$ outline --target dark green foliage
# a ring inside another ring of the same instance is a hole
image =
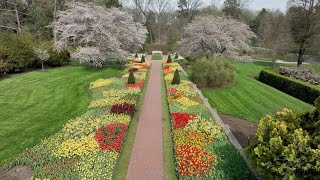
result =
[[[39,48],[40,44],[34,37],[32,37],[30,33],[22,32],[18,34],[14,34],[9,32],[0,32],[0,74],[4,74],[6,72],[14,73],[15,72],[20,72],[28,69],[32,69],[41,67],[41,62],[35,54],[34,51],[37,48]],[[46,65],[53,67],[62,66],[68,64],[70,61],[70,55],[68,51],[64,50],[58,53],[54,51],[52,47],[52,43],[40,43],[47,50],[50,55],[49,61],[46,61]]]
[[[135,80],[134,73],[131,71],[129,74],[128,80],[128,84],[135,84]]]
[[[145,62],[145,55],[142,55],[141,60],[141,62]]]
[[[175,85],[179,85],[180,83],[180,78],[179,71],[177,68],[176,71],[175,71],[173,79],[171,84]]]
[[[9,64],[9,71],[17,72],[22,71],[26,69],[40,65],[40,63],[34,53],[34,48],[33,48],[36,41],[29,33],[22,32],[18,34],[15,34],[7,32],[0,32],[0,59]]]
[[[256,134],[257,137],[255,142],[254,142],[246,149],[253,165],[268,179],[320,179],[320,163],[319,165],[320,157],[319,145],[320,141],[320,120],[319,111],[316,110],[299,115],[287,109],[284,109],[273,117],[267,115],[265,118],[261,119]]]
[[[259,81],[260,81],[269,85],[279,90],[288,94],[305,102],[311,104],[313,104],[315,101],[320,95],[320,88],[314,85],[284,76],[276,73],[269,69],[264,69],[266,70],[262,70],[259,77]]]
[[[242,157],[237,149],[231,144],[225,142],[225,141],[218,140],[213,143],[210,144],[205,148],[215,153],[214,154],[219,158],[217,159],[218,163],[215,169],[214,179],[240,179],[251,180],[255,179],[252,174],[246,163]]]
[[[59,53],[55,51],[54,51],[51,47],[48,51],[50,55],[50,59],[46,62],[47,65],[53,67],[57,67],[66,65],[70,63],[70,53],[66,50],[64,50],[60,52]]]
[[[235,78],[234,76],[235,72],[235,69],[233,65],[228,61],[223,59],[218,59],[212,58],[210,59],[201,59],[192,64],[191,69],[192,74],[191,75],[191,80],[200,87],[210,87],[215,88],[222,87],[228,84],[233,82]]]
[[[172,63],[172,60],[171,55],[168,55],[167,63]]]
[[[178,53],[175,53],[175,59],[178,59],[179,57]]]
[[[315,100],[314,104],[316,108],[316,109],[320,110],[320,97],[319,97]]]
[[[135,58],[138,58],[138,53],[135,53]]]

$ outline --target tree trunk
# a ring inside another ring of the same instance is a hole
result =
[[[57,5],[57,0],[55,0],[54,5],[54,11],[53,20],[55,23],[56,19]],[[56,43],[57,39],[57,35],[55,30],[53,29],[54,43]],[[54,26],[53,28],[55,28]]]
[[[21,26],[19,16],[19,12],[18,12],[16,4],[14,4],[14,8],[16,16],[17,26],[18,32],[22,31],[21,30]]]
[[[44,71],[44,64],[42,60],[42,71]]]
[[[304,47],[304,42],[301,42],[299,51],[298,58],[297,67],[300,67],[302,64],[304,60],[303,61],[303,56],[305,52],[306,49]]]

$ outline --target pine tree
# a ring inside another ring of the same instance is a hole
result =
[[[172,60],[171,55],[169,55],[167,61],[167,63],[172,63]]]
[[[135,80],[134,73],[131,71],[128,78],[128,84],[135,84]]]
[[[173,79],[171,84],[174,85],[179,85],[180,83],[180,78],[179,71],[177,68],[176,71],[175,71]]]
[[[145,57],[146,56],[142,55],[141,60],[141,62],[145,62]]]
[[[135,56],[135,58],[138,58],[138,53],[136,53]]]
[[[178,53],[175,54],[175,59],[178,59],[179,57]]]

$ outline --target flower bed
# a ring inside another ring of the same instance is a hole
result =
[[[71,120],[57,133],[48,138],[44,139],[40,144],[28,150],[6,165],[7,169],[20,165],[31,166],[33,173],[33,179],[112,179],[114,168],[116,165],[127,130],[130,124],[131,119],[135,112],[135,107],[138,99],[141,95],[141,90],[144,84],[150,63],[129,63],[121,79],[100,79],[90,84],[89,89],[91,90],[93,99],[88,108],[88,111],[83,115],[73,120]],[[135,84],[126,85],[129,71],[135,68],[134,73],[139,81]],[[145,69],[143,72],[138,69]]]
[[[172,129],[174,148],[174,152],[176,163],[176,169],[179,179],[253,179],[251,172],[242,158],[240,154],[229,142],[223,130],[223,128],[214,121],[210,112],[201,99],[199,94],[194,90],[190,81],[183,79],[179,85],[172,85],[171,83],[175,69],[182,70],[182,69],[178,63],[163,63],[163,72],[166,85],[166,91],[168,104],[172,122]]]

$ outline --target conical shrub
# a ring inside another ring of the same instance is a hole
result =
[[[179,85],[180,83],[180,77],[178,69],[175,70],[177,71],[175,71],[173,79],[171,84],[174,85]]]
[[[141,62],[145,62],[145,57],[146,56],[142,55],[141,60]]]
[[[136,53],[135,56],[135,58],[138,58],[138,53]]]
[[[175,59],[178,59],[179,57],[178,53],[175,54]]]
[[[132,70],[129,74],[128,80],[128,84],[135,84],[135,79],[133,71]]]
[[[167,61],[167,63],[172,63],[172,60],[171,55],[169,55]]]

